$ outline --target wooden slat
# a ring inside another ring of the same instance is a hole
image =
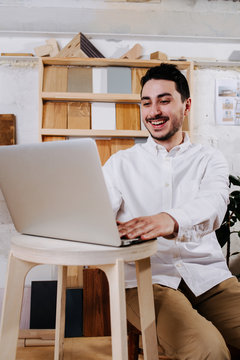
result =
[[[132,147],[135,143],[134,139],[123,139],[115,138],[117,139],[101,140],[97,139],[96,142],[98,149],[99,155],[101,160],[101,164],[104,165],[104,164],[113,153],[115,153],[120,150],[124,150],[130,147]]]
[[[120,150],[124,150],[129,148],[133,146],[135,143],[134,139],[112,139],[111,142],[111,154],[115,153]]]
[[[111,155],[111,142],[112,141],[108,140],[97,139],[96,142],[99,154],[100,160],[101,160],[101,164],[104,165],[105,163]]]
[[[42,136],[42,142],[55,141],[59,141],[66,140],[66,137],[62,136]]]
[[[43,128],[49,128],[66,129],[67,127],[67,118],[68,104],[66,103],[61,102],[57,103],[51,102],[46,102],[43,107]]]
[[[58,103],[46,102],[43,106],[43,120],[42,127],[45,128],[49,128],[53,129],[58,128],[62,129],[64,132],[67,127],[67,103]],[[42,142],[51,141],[65,140],[65,137],[61,137],[56,134],[54,130],[52,130],[53,132],[52,136],[45,136],[42,138]]]
[[[109,289],[108,282],[105,273],[99,269],[83,269],[83,290],[84,294],[83,301],[83,311],[84,315],[83,324],[83,332],[84,336],[108,336],[111,334],[110,317]]]
[[[135,60],[121,59],[99,58],[86,58],[82,57],[76,58],[78,57],[66,58],[57,57],[55,58],[44,57],[40,60],[46,65],[65,65],[95,66],[116,66],[139,67],[143,67],[147,68],[157,66],[155,65],[160,65],[161,61],[157,60]],[[193,63],[190,61],[163,61],[165,62],[177,65],[180,70],[187,69]]]
[[[43,91],[56,92],[67,92],[67,85],[68,81],[67,79],[68,75],[68,71],[67,67],[62,67],[56,66],[52,65],[54,66],[46,66],[44,67],[43,86]]]
[[[91,121],[91,107],[90,103],[75,102],[71,102],[69,103],[68,104],[68,128],[71,129],[90,129]]]
[[[41,131],[41,135],[52,136],[70,136],[91,137],[124,137],[126,138],[139,137],[143,138],[148,136],[149,134],[147,131],[143,130],[98,130],[76,129],[47,129],[43,128]]]
[[[134,103],[139,103],[140,101],[140,95],[136,94],[123,94],[119,94],[91,93],[79,93],[71,92],[73,93],[61,92],[43,92],[42,95],[42,99],[45,100],[50,100],[54,101],[55,100],[76,101],[99,102],[113,102]]]
[[[50,340],[54,340],[55,338],[55,329],[20,329],[19,332],[19,339],[35,339]]]
[[[16,118],[14,114],[0,114],[0,145],[12,145],[16,143]]]
[[[139,130],[141,129],[140,120],[140,109],[139,105],[135,104],[122,104],[118,103],[120,104],[116,104],[116,129],[119,130]]]
[[[148,69],[149,68],[133,68],[131,74],[132,72],[132,93],[136,94],[140,94],[141,88],[140,80],[145,74]]]

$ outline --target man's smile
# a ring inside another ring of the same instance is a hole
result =
[[[146,122],[151,124],[154,127],[159,127],[165,124],[169,119],[168,117],[164,117],[160,116],[162,117],[158,116],[160,117],[150,118],[146,119]]]

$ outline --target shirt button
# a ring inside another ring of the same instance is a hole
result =
[[[169,183],[165,183],[165,187],[169,187]]]
[[[176,266],[176,267],[181,268],[182,266],[182,264],[181,263],[177,263]]]

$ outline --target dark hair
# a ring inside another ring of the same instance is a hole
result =
[[[157,79],[155,80],[162,79],[167,80],[174,81],[176,85],[176,90],[180,93],[182,102],[183,102],[190,97],[190,93],[188,83],[185,77],[177,67],[176,65],[171,64],[161,63],[159,66],[151,67],[141,79],[141,92],[146,82],[152,79]]]

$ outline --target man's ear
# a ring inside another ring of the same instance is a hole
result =
[[[191,108],[191,98],[188,98],[185,103],[185,106],[184,115],[187,115],[188,111],[189,112]]]

